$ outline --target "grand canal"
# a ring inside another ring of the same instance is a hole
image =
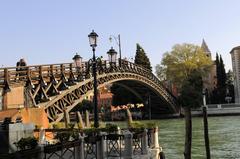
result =
[[[226,116],[224,117],[209,117],[208,120],[209,124],[209,128],[211,155],[212,159],[240,159],[240,116]],[[165,153],[167,159],[183,159],[184,143],[185,137],[184,139],[185,130],[184,119],[166,119],[162,120],[152,120],[157,123],[159,127],[159,137],[160,143]],[[205,159],[205,152],[203,130],[203,125],[202,118],[193,118],[193,133],[192,156],[193,159]]]
[[[209,123],[209,128],[211,155],[212,159],[240,159],[240,116],[231,116],[227,117],[208,117]],[[184,136],[185,130],[184,119],[176,119],[170,120],[160,120],[156,121],[160,127],[159,134],[160,143],[163,148],[167,158],[170,159],[179,159],[183,158],[184,144]],[[203,133],[203,125],[202,118],[193,118],[193,134],[192,157],[194,159],[205,159],[205,151]]]

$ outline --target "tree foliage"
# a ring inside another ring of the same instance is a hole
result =
[[[201,74],[201,76],[204,76],[209,70],[212,64],[212,62],[210,58],[206,56],[204,52],[199,46],[191,44],[183,43],[185,44],[178,44],[174,46],[170,52],[166,52],[163,57],[161,64],[156,67],[156,71],[161,71],[157,68],[162,68],[165,70],[160,72],[165,72],[166,76],[166,79],[171,81],[180,89],[181,89],[183,82],[189,77],[190,73],[191,73],[195,70]]]
[[[202,98],[203,82],[201,73],[196,70],[193,70],[189,75],[183,82],[181,90],[180,100],[183,107],[189,107],[193,108],[196,107],[200,107],[202,104]]]
[[[136,52],[135,59],[134,63],[141,65],[145,68],[152,70],[152,69],[149,58],[147,56],[143,48],[137,43],[136,46]]]
[[[166,67],[165,67],[162,65],[159,64],[155,66],[156,72],[156,74],[160,81],[165,81],[167,77],[166,76]]]
[[[220,56],[219,64],[217,66],[218,71],[217,69],[218,74],[216,75],[218,75],[217,78],[217,84],[218,88],[222,88],[226,87],[226,73],[225,68],[221,55]]]
[[[228,87],[229,88],[233,89],[232,88],[233,85],[229,85],[229,87],[227,83],[228,78],[226,73],[225,68],[221,55],[220,54],[220,58],[218,54],[216,54],[216,62],[215,60],[216,66],[217,83],[217,87],[211,92],[211,103],[216,104],[222,103],[226,103],[225,97],[227,96],[227,92],[229,91]],[[232,92],[231,92],[231,94],[235,94]],[[230,90],[232,91],[234,90]]]

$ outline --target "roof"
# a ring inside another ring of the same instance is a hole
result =
[[[204,39],[203,39],[201,47],[206,53],[210,53],[210,51]]]
[[[240,50],[240,46],[236,46],[238,47],[234,47],[230,52],[231,53],[235,50]]]

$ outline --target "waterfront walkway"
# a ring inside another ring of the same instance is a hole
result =
[[[217,116],[236,115],[240,115],[240,104],[238,103],[232,103],[228,104],[215,104],[207,105],[207,112],[209,116]],[[198,116],[202,115],[202,109],[200,108],[196,108],[198,109],[193,109],[192,111],[192,115],[194,116]]]

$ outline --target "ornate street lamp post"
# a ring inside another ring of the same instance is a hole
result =
[[[114,66],[116,63],[117,57],[117,53],[113,48],[112,46],[111,49],[107,52],[109,60],[110,66]]]
[[[121,58],[122,60],[121,55],[121,44],[120,35],[119,33],[118,37],[116,37],[112,35],[111,34],[109,39],[111,43],[112,42],[112,38],[114,38],[118,46],[119,52],[119,56],[120,62],[119,60],[119,65],[121,68]]]
[[[76,55],[72,58],[74,62],[75,67],[77,68],[81,68],[82,64],[82,57],[80,55],[79,56],[77,52]]]
[[[82,72],[81,74],[82,64],[82,57],[76,53],[76,55],[72,58],[74,62],[74,66],[75,66],[78,77],[77,75],[77,81],[82,81],[83,79]]]
[[[97,128],[99,127],[98,109],[97,92],[97,86],[96,69],[96,61],[95,52],[95,48],[97,45],[97,39],[98,35],[94,32],[94,30],[87,36],[89,37],[89,41],[90,45],[92,48],[93,53],[92,64],[92,71],[94,79],[94,85],[93,83],[94,89],[94,127]]]

